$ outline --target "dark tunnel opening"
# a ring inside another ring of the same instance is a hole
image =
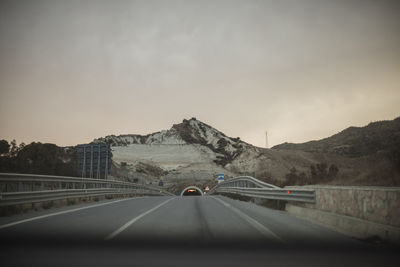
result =
[[[202,196],[202,193],[199,189],[195,188],[187,188],[183,191],[182,196]]]

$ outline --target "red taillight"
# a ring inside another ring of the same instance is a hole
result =
[[[291,193],[290,190],[287,190],[287,194],[290,194]]]

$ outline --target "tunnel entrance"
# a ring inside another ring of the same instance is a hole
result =
[[[203,194],[203,193],[200,188],[199,188],[195,186],[190,186],[186,188],[181,192],[181,196],[202,196]]]

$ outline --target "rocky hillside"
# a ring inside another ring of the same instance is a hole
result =
[[[388,121],[380,121],[371,123],[364,127],[350,127],[330,137],[320,140],[297,144],[287,143],[281,144],[273,147],[273,149],[280,150],[284,149],[289,150],[297,150],[311,152],[333,153],[351,157],[357,157],[371,155],[380,152],[390,150],[396,148],[400,149],[400,117],[394,120]]]
[[[400,186],[400,117],[393,120],[373,122],[364,127],[350,127],[330,137],[315,141],[297,144],[289,143],[280,144],[272,148],[273,151],[284,153],[299,153],[320,154],[333,158],[337,157],[337,163],[342,173],[335,179],[329,182],[333,184],[362,185],[371,185]],[[347,167],[349,172],[343,174],[343,169]]]
[[[263,180],[280,186],[322,183],[350,185],[400,185],[400,166],[398,146],[399,136],[399,119],[389,122],[377,122],[361,128],[351,127],[334,136],[318,141],[314,141],[302,144],[283,144],[270,149],[259,148],[242,141],[238,138],[229,137],[216,129],[194,118],[174,125],[169,129],[146,135],[112,135],[97,139],[93,142],[106,142],[112,146],[114,175],[124,177],[129,180],[140,181],[148,183],[157,183],[161,178],[167,187],[173,187],[178,183],[182,185],[189,184],[208,184],[216,178],[217,174],[224,173],[227,178],[242,175],[251,175]]]
[[[146,135],[138,135],[132,134],[116,136],[112,135],[96,139],[92,142],[105,142],[109,144],[113,147],[120,147],[134,144],[151,145],[196,145],[205,146],[215,153],[216,157],[214,161],[217,164],[223,166],[230,162],[243,152],[244,149],[250,147],[250,145],[240,140],[240,138],[231,138],[220,132],[214,128],[200,121],[196,120],[196,118],[192,118],[189,120],[184,119],[182,123],[173,125],[171,129],[158,132]]]

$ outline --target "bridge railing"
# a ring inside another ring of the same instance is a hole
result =
[[[274,185],[263,182],[253,177],[249,176],[242,176],[233,178],[220,183],[210,190],[207,194],[228,193],[232,193],[255,198],[281,200],[302,202],[315,203],[315,192],[313,189],[283,188],[278,187]]]
[[[46,201],[73,198],[78,198],[102,196],[113,195],[174,195],[161,189],[146,185],[114,180],[109,180],[85,178],[60,176],[39,175],[27,174],[0,173],[0,206],[5,206]]]

